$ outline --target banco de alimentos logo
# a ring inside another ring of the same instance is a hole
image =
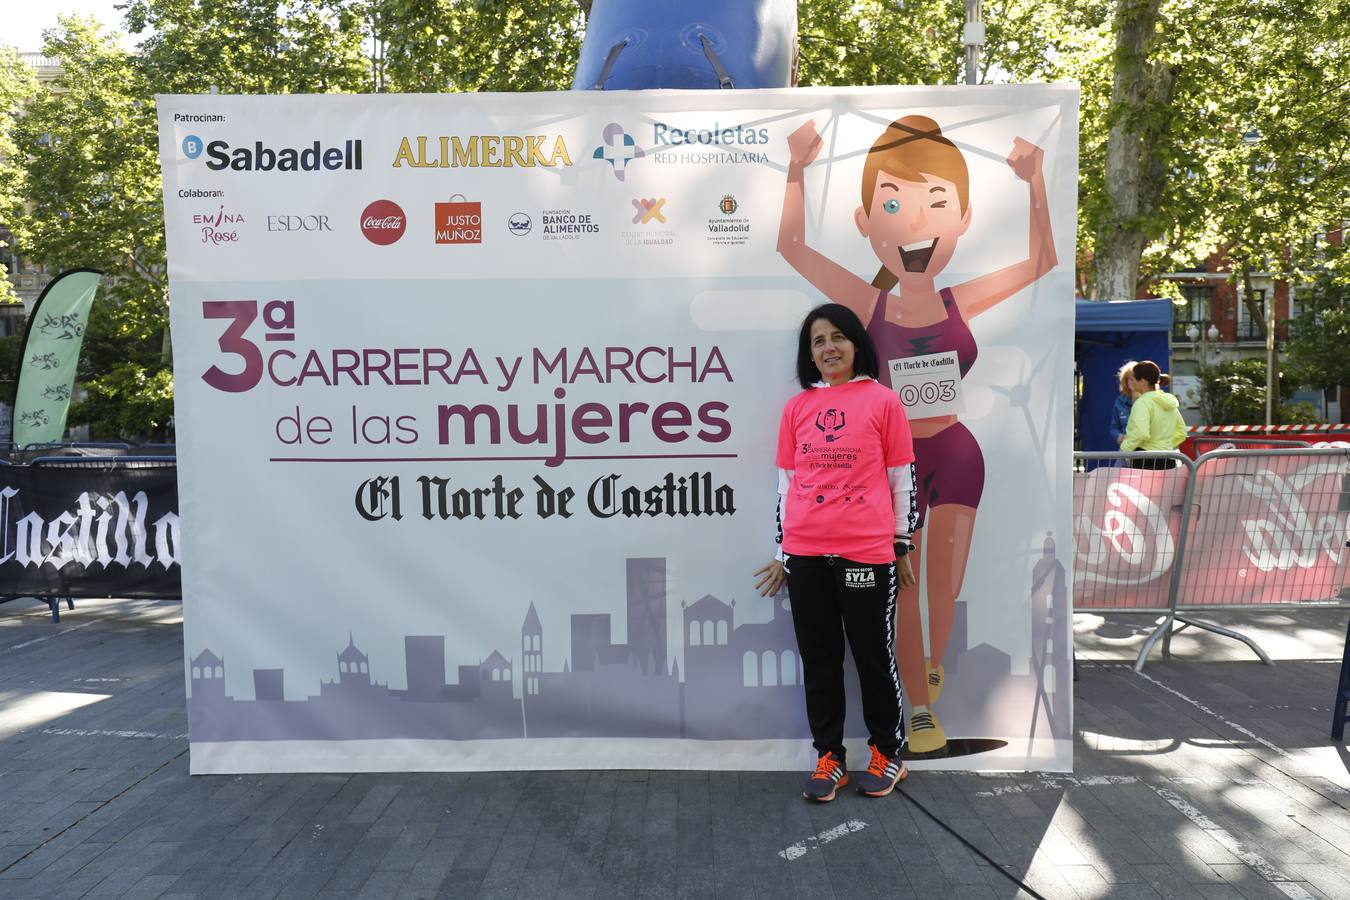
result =
[[[615,177],[620,181],[626,181],[626,166],[631,160],[646,156],[646,151],[636,143],[633,137],[625,132],[621,125],[614,123],[609,123],[602,132],[603,143],[594,149],[592,158],[606,160],[611,164]]]

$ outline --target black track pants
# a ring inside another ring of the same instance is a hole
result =
[[[902,690],[894,655],[897,580],[896,565],[858,563],[839,557],[788,556],[785,564],[794,628],[802,662],[808,720],[817,753],[832,752],[844,760],[843,736],[845,717],[844,668],[846,634],[860,680],[864,719],[872,743],[889,757],[895,756],[903,742]]]

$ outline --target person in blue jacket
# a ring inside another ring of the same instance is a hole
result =
[[[1132,407],[1134,396],[1130,384],[1132,371],[1137,362],[1128,360],[1118,369],[1119,387],[1119,393],[1114,402],[1111,412],[1109,430],[1112,437],[1119,446],[1124,439]]]

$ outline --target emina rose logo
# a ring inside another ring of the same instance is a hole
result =
[[[407,220],[404,212],[398,204],[388,200],[378,200],[369,204],[362,213],[360,219],[360,226],[363,234],[371,242],[378,245],[389,245],[398,241],[405,233]]]

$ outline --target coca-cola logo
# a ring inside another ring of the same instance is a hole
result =
[[[406,229],[406,216],[400,205],[388,200],[378,200],[369,204],[361,214],[360,224],[362,232],[367,239],[376,245],[389,245],[398,241],[403,235]]]

